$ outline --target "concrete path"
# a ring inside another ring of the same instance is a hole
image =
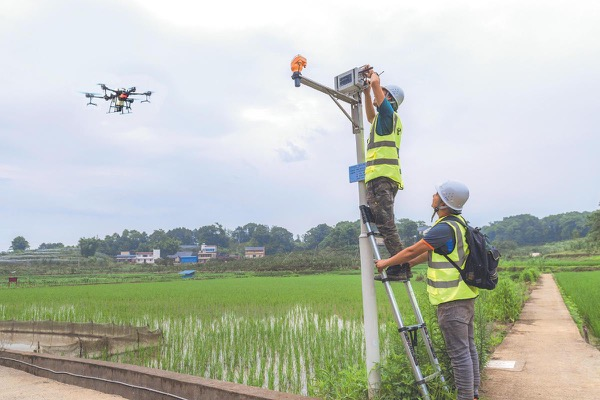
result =
[[[0,366],[0,400],[103,400],[112,400],[125,399],[120,396],[106,394],[92,390],[65,384],[49,379],[33,375],[23,371],[2,366]]]
[[[552,275],[544,274],[533,291],[522,312],[521,316],[502,343],[493,354],[485,370],[481,393],[485,400],[507,400],[524,399],[531,400],[600,399],[600,351],[584,342],[564,303]]]

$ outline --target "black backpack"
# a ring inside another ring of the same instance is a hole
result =
[[[459,223],[466,229],[466,239],[470,252],[467,258],[464,269],[462,269],[453,261],[449,258],[447,254],[443,254],[446,258],[459,272],[464,282],[471,286],[491,290],[495,288],[498,282],[498,276],[497,269],[500,257],[500,253],[490,242],[487,236],[481,232],[481,228],[473,228],[458,218],[450,216],[450,219]]]

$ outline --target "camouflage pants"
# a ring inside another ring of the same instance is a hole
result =
[[[398,189],[398,185],[391,179],[384,177],[380,177],[367,182],[366,186],[367,196],[367,203],[372,212],[375,224],[383,237],[385,245],[391,257],[403,249],[395,222],[394,211],[394,202]]]

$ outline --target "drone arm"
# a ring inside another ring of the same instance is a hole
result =
[[[104,85],[101,85],[101,87],[105,92],[108,91],[115,93],[117,93],[117,91],[108,87]]]
[[[147,91],[149,92],[139,93],[134,92],[130,93],[131,96],[135,95],[140,96],[146,96],[144,100],[140,101],[142,103],[146,102],[150,103],[149,97],[150,97],[152,93],[151,91]]]

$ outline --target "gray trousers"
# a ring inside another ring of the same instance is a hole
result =
[[[451,361],[454,374],[455,382],[458,392],[457,400],[473,400],[474,396],[478,396],[478,390],[480,383],[480,376],[478,356],[474,339],[474,315],[475,299],[470,299],[466,300],[460,300],[439,304],[437,309],[438,323],[445,340],[447,352]]]
[[[384,177],[379,177],[366,183],[366,193],[367,203],[372,212],[375,224],[383,237],[385,246],[391,256],[395,255],[403,249],[395,222],[394,211],[394,203],[395,197],[398,191],[398,184],[391,179]]]

